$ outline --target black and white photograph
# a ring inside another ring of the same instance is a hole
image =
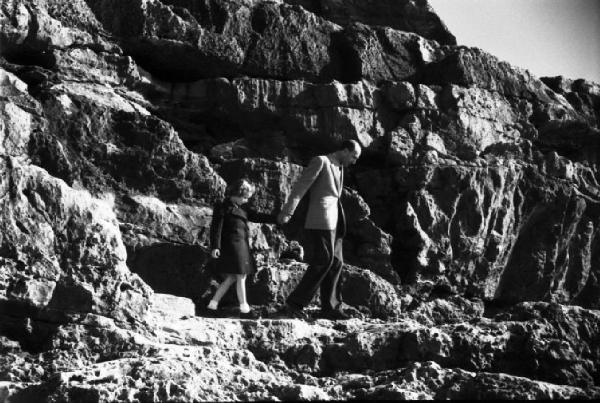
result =
[[[411,400],[600,400],[600,0],[0,0],[0,403],[144,403],[177,402]]]

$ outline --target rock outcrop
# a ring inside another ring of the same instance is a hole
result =
[[[476,48],[460,46],[425,0],[287,0],[0,0],[0,401],[158,401],[372,399],[560,399],[600,397],[599,338],[600,308],[600,86],[595,82],[538,76]],[[348,225],[344,248],[346,264],[339,287],[352,319],[338,322],[318,318],[318,295],[307,309],[311,320],[275,319],[274,313],[304,274],[301,209],[288,226],[251,223],[251,248],[259,270],[248,279],[248,297],[261,320],[238,320],[235,290],[224,296],[220,318],[208,317],[204,307],[220,280],[212,272],[208,238],[213,203],[223,197],[227,183],[243,176],[258,186],[249,207],[275,216],[305,164],[316,154],[327,153],[346,138],[360,141],[364,151],[356,166],[346,170],[343,199]]]
[[[491,319],[469,314],[470,322],[424,325],[406,317],[402,322],[361,321],[356,319],[336,324],[323,319],[308,323],[295,320],[244,320],[189,317],[191,301],[155,294],[148,320],[155,330],[150,335],[119,329],[112,320],[89,314],[76,323],[62,326],[54,337],[53,363],[62,370],[57,374],[40,356],[27,353],[6,339],[2,339],[3,363],[8,364],[0,392],[14,400],[32,397],[73,401],[124,401],[148,399],[152,401],[243,400],[416,399],[510,398],[539,399],[599,398],[600,389],[591,385],[598,372],[593,340],[598,337],[598,313],[581,309],[569,309],[547,304],[521,304],[505,316]],[[68,359],[80,361],[81,365],[78,369],[68,369]],[[565,326],[557,334],[555,326]],[[101,348],[109,342],[113,349]]]
[[[437,15],[425,1],[402,0],[375,1],[371,0],[363,1],[355,0],[351,1],[329,0],[322,1],[304,0],[284,0],[289,4],[297,4],[320,16],[343,26],[347,26],[353,22],[358,22],[368,25],[375,25],[386,26],[397,30],[416,33],[425,38],[435,40],[442,44],[455,45],[457,41]]]

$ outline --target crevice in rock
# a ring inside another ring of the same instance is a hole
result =
[[[269,18],[268,12],[266,8],[258,6],[252,9],[251,20],[251,26],[254,31],[259,34],[262,35],[268,26]]]
[[[211,56],[201,57],[192,45],[183,45],[181,51],[166,51],[151,43],[129,40],[121,43],[127,54],[133,58],[135,63],[158,79],[168,81],[173,77],[178,77],[178,82],[192,82],[208,78],[223,77],[231,77],[233,70],[228,68],[224,68],[219,72],[215,72],[211,74],[194,67],[203,64],[210,64]],[[157,53],[162,52],[163,57],[156,57]]]
[[[9,49],[2,52],[1,54],[7,62],[18,65],[25,66],[38,66],[50,70],[54,68],[56,64],[56,59],[53,53],[48,49],[42,49],[26,46],[22,46],[16,49]]]
[[[378,41],[381,46],[384,55],[394,55],[398,54],[398,49],[390,42],[389,38],[386,34],[384,28],[376,28],[373,30]],[[390,71],[393,71],[393,67],[389,63],[388,58],[383,59]]]
[[[12,46],[5,46],[5,48],[0,50],[0,56],[2,56],[10,63],[28,66],[39,66],[48,69],[52,69],[56,64],[56,60],[47,44],[41,42],[36,38],[40,27],[37,13],[33,11],[31,6],[25,5],[31,19],[29,25],[26,39],[20,44],[12,44]]]
[[[510,310],[510,308],[514,306],[514,303],[501,300],[497,299],[489,299],[484,301],[484,311],[482,316],[485,318],[494,319],[497,315],[502,314]]]
[[[343,83],[351,83],[360,81],[362,78],[362,63],[359,56],[347,38],[347,33],[345,30],[332,33],[331,38],[330,53],[335,61],[336,68],[332,71],[335,73],[333,78]]]
[[[44,315],[43,311],[27,304],[16,301],[4,301],[0,303],[0,310],[3,314],[0,318],[0,334],[5,336],[12,340],[18,341],[23,351],[33,354],[38,354],[52,348],[51,342],[61,325],[65,323],[64,319],[52,322],[47,320],[38,320],[37,318]],[[64,313],[56,311],[60,316]],[[7,315],[8,311],[12,314]]]
[[[174,128],[187,149],[193,152],[202,154],[206,156],[210,159],[210,151],[212,147],[218,144],[230,142],[244,137],[245,129],[238,124],[235,119],[230,119],[201,111],[185,108],[184,104],[170,104],[164,104],[154,114],[159,118],[171,124]],[[218,162],[211,160],[212,163]]]
[[[393,239],[391,247],[391,264],[400,277],[402,284],[415,284],[419,270],[417,262],[417,257],[421,249],[420,240],[418,233],[416,229],[401,225],[397,225],[400,227],[395,231],[387,231],[392,235]]]

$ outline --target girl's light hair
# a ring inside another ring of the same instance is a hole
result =
[[[255,190],[255,186],[245,179],[240,179],[235,181],[227,187],[226,194],[229,197],[233,196],[242,197],[250,197],[254,194]]]

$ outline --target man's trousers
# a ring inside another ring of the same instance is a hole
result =
[[[317,290],[320,290],[321,310],[337,309],[342,302],[340,290],[338,284],[343,265],[343,256],[342,251],[343,239],[336,237],[336,230],[305,229],[305,253],[309,266],[300,282],[293,292],[288,297],[287,304],[296,309],[301,309],[308,305],[313,298]]]

